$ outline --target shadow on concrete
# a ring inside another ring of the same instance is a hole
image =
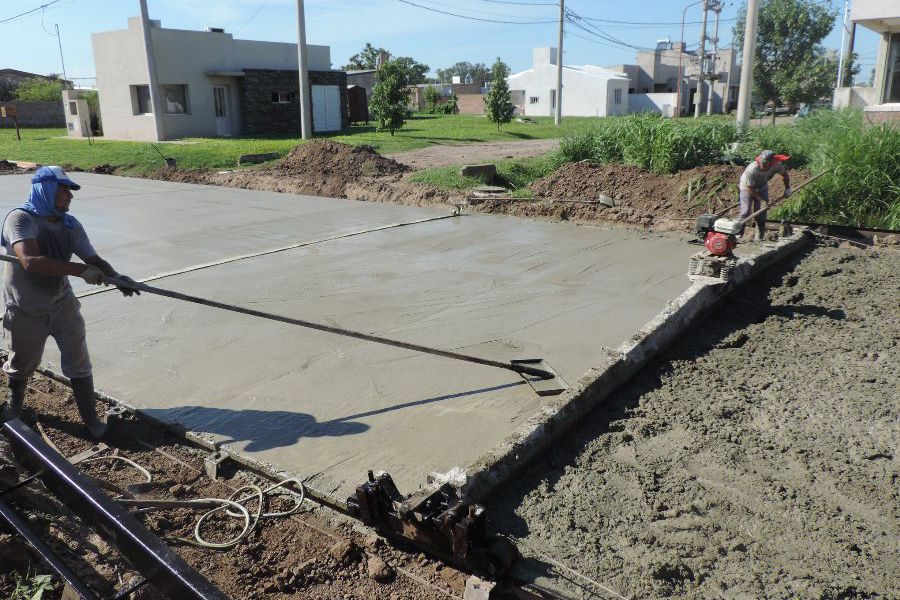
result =
[[[247,441],[246,451],[262,451],[291,445],[306,437],[338,437],[363,433],[370,428],[366,424],[343,420],[337,420],[321,423],[312,415],[300,412],[254,410],[236,410],[198,406],[184,406],[171,409],[143,409],[146,414],[165,422],[178,422],[193,431],[221,435],[229,439],[219,440],[216,445]]]
[[[488,393],[527,384],[521,381],[418,400],[394,405],[320,422],[311,414],[299,412],[254,410],[237,410],[199,406],[185,406],[169,409],[143,409],[145,413],[161,421],[179,423],[193,431],[226,436],[224,440],[217,441],[217,446],[239,442],[248,442],[245,451],[255,452],[292,445],[303,438],[339,437],[360,434],[371,427],[356,420],[373,416],[463,397]]]

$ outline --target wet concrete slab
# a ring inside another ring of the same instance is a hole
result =
[[[468,465],[507,437],[545,403],[514,373],[378,345],[158,297],[125,300],[113,292],[82,298],[98,388],[163,420],[178,422],[256,460],[310,478],[311,486],[342,499],[372,470],[389,470],[404,492],[423,484],[427,473]],[[498,360],[543,357],[571,383],[596,364],[604,347],[616,348],[688,287],[687,261],[698,247],[685,244],[685,237],[482,215],[472,215],[368,233],[165,278],[154,285],[252,308]],[[339,230],[446,214],[441,209],[426,209],[86,175],[74,206],[100,252],[116,264],[129,260],[135,278],[194,262],[183,257],[197,246],[218,259],[275,241],[325,237]],[[252,239],[241,239],[247,220],[256,223]],[[8,179],[1,177],[0,194],[9,205]],[[91,200],[90,188],[108,189],[111,194]],[[45,360],[52,369],[58,359],[50,346]],[[185,197],[207,204],[185,208]],[[209,236],[207,215],[216,226]],[[131,233],[118,232],[117,221]]]

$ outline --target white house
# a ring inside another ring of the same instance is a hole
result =
[[[159,21],[151,21],[149,31],[162,107],[164,111],[162,127],[165,138],[223,136],[300,130],[299,108],[296,95],[299,88],[297,45],[293,44],[235,39],[221,29],[209,28],[204,32],[162,28]],[[129,18],[127,29],[94,33],[92,37],[98,94],[105,138],[154,141],[157,137],[149,87],[148,53],[145,46],[140,17]],[[331,70],[330,47],[307,45],[314,131],[340,130],[349,126],[347,111],[346,72]]]
[[[879,34],[881,39],[876,60],[873,86],[838,87],[835,91],[833,103],[835,107],[857,106],[863,108],[868,122],[880,122],[900,120],[900,0],[855,0],[852,6],[850,18],[851,28],[849,52],[853,52],[853,42],[856,26],[861,25]]]
[[[573,66],[564,65],[562,79],[562,116],[606,116],[627,114],[629,81],[627,75],[593,65]],[[529,116],[552,116],[556,112],[557,49],[550,47],[534,48],[532,68],[509,76],[508,82],[518,114]]]

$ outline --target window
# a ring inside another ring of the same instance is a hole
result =
[[[615,89],[614,92],[614,103],[617,104],[621,104],[622,102],[622,90],[620,89]]]
[[[888,59],[885,71],[884,103],[900,103],[900,33],[891,33],[888,51]]]
[[[551,108],[556,108],[556,90],[551,90]]]
[[[635,88],[629,88],[628,93],[630,94],[634,94],[635,92]]]
[[[162,101],[165,106],[165,114],[189,114],[187,96],[187,85],[161,85],[161,91],[163,96]]]
[[[70,115],[75,116],[77,115],[77,103],[73,101],[71,101],[68,103]]]
[[[272,103],[283,104],[290,103],[294,101],[294,92],[272,92],[271,97]]]
[[[529,104],[538,104],[539,102],[539,97],[537,97],[531,96],[533,97],[529,97]]]
[[[152,113],[150,94],[148,85],[133,85],[131,88],[132,92],[133,114],[148,114]]]

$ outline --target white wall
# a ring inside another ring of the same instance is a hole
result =
[[[240,79],[235,76],[209,76],[205,73],[237,73],[246,68],[265,69],[298,69],[297,44],[241,40],[235,40],[231,34],[170,29],[150,27],[160,85],[187,85],[189,114],[164,114],[163,119],[167,138],[216,136],[216,128],[213,98],[213,85],[225,85],[228,89],[228,103],[231,131],[236,134],[240,132],[239,95]],[[143,140],[156,138],[153,115],[134,115],[130,85],[148,85],[146,60],[139,18],[134,16],[128,20],[128,29],[92,34],[98,90],[105,133],[108,138]],[[331,66],[329,47],[308,45],[309,70],[329,70]]]
[[[628,113],[628,80],[625,76],[608,78],[595,76],[574,68],[564,67],[563,74],[562,116],[607,116]],[[507,81],[512,92],[520,92],[513,95],[524,98],[524,103],[520,107],[520,114],[528,116],[552,116],[555,110],[552,101],[556,86],[557,69],[555,65],[545,62],[525,71],[510,76]],[[620,103],[615,103],[615,90],[620,90]],[[539,98],[535,104],[531,103],[530,98]]]
[[[643,94],[629,94],[629,113],[636,113],[649,112],[665,115],[663,116],[674,117],[675,106],[677,99],[677,93],[647,93]]]

